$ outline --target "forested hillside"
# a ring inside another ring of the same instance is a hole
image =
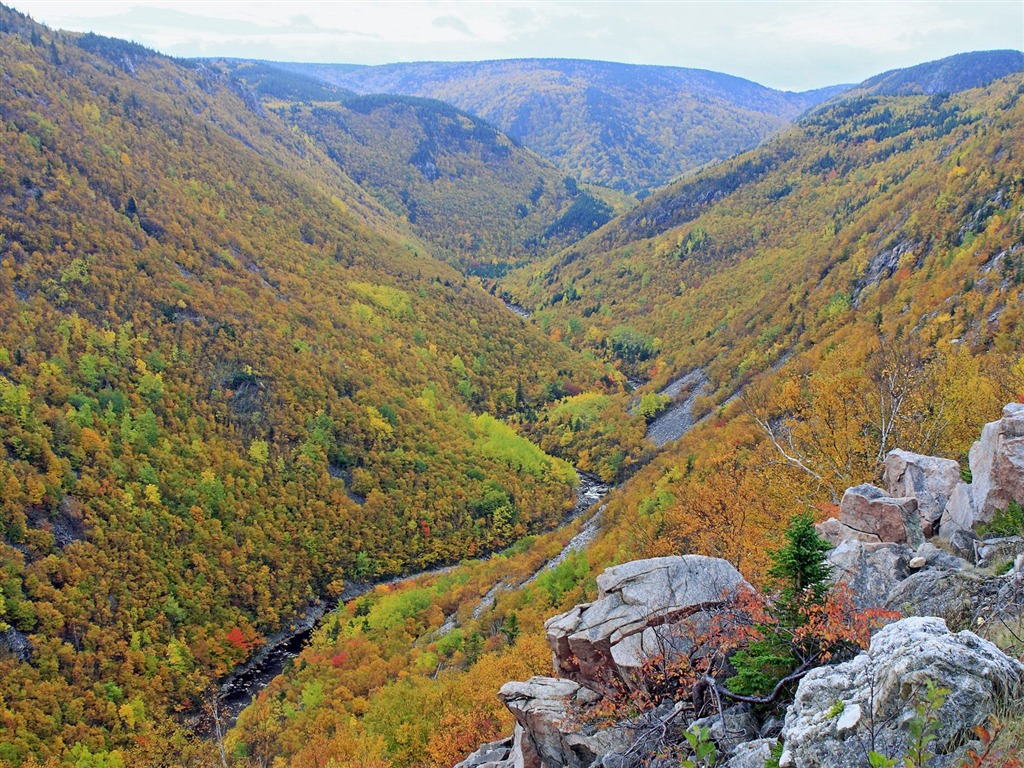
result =
[[[705,365],[720,396],[728,396],[757,374],[853,325],[892,339],[915,332],[930,345],[959,338],[975,350],[1013,347],[1020,318],[1016,298],[1020,283],[1020,144],[1021,78],[1016,76],[955,96],[857,97],[820,109],[765,146],[719,164],[659,192],[577,245],[541,264],[517,271],[501,285],[531,310],[539,324],[575,344],[664,382],[674,373]]]
[[[231,74],[253,85],[266,99],[269,109],[300,129],[365,190],[371,193],[382,205],[408,221],[412,228],[435,247],[433,252],[472,274],[494,275],[572,243],[610,219],[614,213],[609,201],[620,208],[626,207],[626,197],[603,190],[581,188],[574,179],[479,118],[436,100],[402,96],[362,96],[329,87],[303,75],[248,62],[229,62]]]
[[[947,94],[987,85],[993,80],[1024,71],[1024,52],[1017,50],[997,50],[956,54],[946,58],[880,74],[867,80],[856,88],[856,92],[876,95]]]
[[[564,60],[329,69],[295,65],[326,79],[408,95],[361,96],[278,69],[236,63],[177,61],[123,40],[51,31],[0,5],[0,766],[448,766],[486,739],[510,731],[509,714],[491,698],[497,683],[547,668],[543,618],[594,595],[594,575],[609,563],[682,551],[724,557],[760,585],[783,522],[799,511],[826,518],[845,487],[874,479],[890,447],[959,458],[1003,402],[1024,397],[1024,74],[988,82],[1004,58],[970,59],[987,67],[983,86],[960,93],[943,66],[893,74],[783,125],[831,92],[780,94],[728,75]],[[259,695],[229,734],[194,727],[200,710],[216,711],[216,682],[321,598],[337,598],[350,585],[450,565],[413,583],[379,585],[326,618],[302,653]],[[572,181],[576,176],[633,192],[757,144],[758,148],[693,172],[599,227],[615,197]],[[589,518],[573,495],[580,478],[572,465],[620,485]],[[661,411],[686,408],[685,418],[657,453],[643,432]],[[513,299],[533,313],[524,321],[494,297]],[[554,158],[561,171],[517,144]],[[459,108],[407,94],[447,98]]]
[[[1024,397],[1024,325],[1020,314],[1024,267],[1024,187],[1020,158],[1024,81],[1018,75],[956,96],[868,97],[832,104],[765,146],[667,188],[549,262],[516,272],[498,284],[536,312],[531,320],[552,336],[653,380],[640,391],[648,395],[685,372],[703,369],[710,384],[694,403],[703,419],[606,498],[602,532],[592,544],[532,581],[537,550],[513,550],[485,565],[472,565],[431,581],[375,592],[328,620],[290,672],[277,680],[244,715],[226,745],[239,762],[266,753],[286,758],[290,765],[388,765],[449,766],[481,743],[512,731],[510,716],[479,688],[547,671],[543,618],[595,595],[594,577],[606,565],[642,557],[695,552],[727,558],[754,584],[761,584],[787,518],[798,512],[828,517],[846,486],[877,480],[881,458],[893,447],[961,458],[983,423],[999,417],[1001,403]],[[587,422],[578,398],[569,398],[562,435]]]
[[[760,544],[794,507],[810,506],[824,517],[846,487],[875,479],[886,452],[894,447],[962,459],[983,422],[998,416],[1000,405],[1024,395],[1022,288],[1024,284],[1024,178],[1021,173],[1024,79],[1019,74],[955,96],[853,97],[817,111],[771,142],[661,191],[627,214],[545,264],[516,272],[503,284],[549,333],[651,379],[651,391],[687,372],[700,370],[708,382],[694,404],[705,420],[633,479],[616,508],[629,522],[621,532],[641,554],[694,551],[723,555],[756,571],[764,556]]]
[[[620,377],[550,341],[429,252],[430,248],[339,169],[322,150],[263,107],[253,94],[212,65],[173,61],[132,43],[53,32],[0,7],[0,506],[0,643],[0,761],[19,766],[31,755],[83,765],[121,765],[129,753],[141,765],[174,764],[191,754],[169,713],[194,709],[211,684],[318,596],[337,594],[349,579],[375,578],[488,552],[555,523],[572,503],[576,472],[520,437],[498,418],[533,410],[570,393],[620,391]]]
[[[674,67],[643,66],[576,60],[528,59],[521,60],[457,63],[435,62],[393,64],[371,67],[317,64],[267,64],[312,75],[322,80],[363,93],[387,93],[429,97],[445,101],[485,119],[573,175],[594,184],[635,192],[665,183],[681,173],[750,148],[790,122],[805,109],[835,93],[833,89],[802,94],[776,91],[746,80],[719,73]]]

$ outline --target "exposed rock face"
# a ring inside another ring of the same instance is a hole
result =
[[[840,504],[841,540],[851,539],[869,542],[889,542],[907,544],[913,547],[919,546],[924,540],[917,500],[912,497],[893,498],[881,489],[866,483],[847,489]]]
[[[983,540],[978,546],[979,567],[993,566],[1007,562],[1015,562],[1016,558],[1024,553],[1024,538],[1017,536]]]
[[[732,756],[725,764],[725,768],[763,768],[770,757],[772,747],[778,739],[770,738],[763,738],[738,745],[734,751]]]
[[[929,679],[951,691],[938,713],[939,728],[932,749],[939,754],[953,753],[965,735],[1024,683],[1024,665],[1002,653],[997,647],[968,631],[952,634],[940,618],[908,618],[883,628],[873,638],[869,651],[844,664],[812,670],[800,683],[794,703],[787,712],[783,736],[785,747],[780,766],[840,768],[851,764],[851,756],[859,753],[858,739],[865,744],[872,728],[877,751],[900,750],[908,744],[904,724]],[[833,704],[841,701],[843,711],[835,715]]]
[[[974,443],[969,454],[969,463],[972,475],[972,483],[957,486],[943,513],[940,529],[941,534],[947,538],[955,531],[972,529],[978,522],[989,522],[997,511],[1005,509],[1011,501],[1024,502],[1024,404],[1012,403],[1005,406],[1000,420],[986,424],[978,441]]]
[[[694,626],[747,583],[736,569],[724,560],[693,555],[634,561],[610,568],[597,578],[598,596],[594,603],[580,605],[546,622],[547,640],[553,651],[555,672],[605,694],[613,694],[624,685],[635,689],[638,684],[638,673],[645,658],[665,650],[682,653],[689,649],[674,646],[666,650],[666,644],[685,642],[685,634],[659,631],[664,625],[686,620]]]
[[[588,768],[600,755],[625,749],[631,741],[631,732],[626,728],[611,728],[593,731],[578,730],[567,724],[570,703],[580,704],[591,703],[600,696],[572,681],[543,677],[535,677],[526,682],[509,682],[500,689],[498,696],[508,708],[524,732],[518,742],[520,757],[515,754],[517,750],[513,747],[513,759],[521,760],[525,768],[535,767],[542,763],[547,768]]]
[[[853,540],[845,540],[827,554],[827,559],[833,566],[836,583],[844,583],[850,588],[854,603],[859,610],[883,606],[897,583],[909,575],[908,564],[913,555],[911,550],[903,544],[881,543],[870,543]]]
[[[511,768],[512,764],[511,755],[515,737],[508,737],[501,740],[483,745],[461,762],[457,764],[452,768]]]
[[[0,657],[7,653],[9,653],[20,662],[27,662],[31,660],[33,651],[32,645],[25,634],[12,627],[9,627],[0,633]]]
[[[957,462],[947,459],[916,454],[900,450],[894,450],[886,457],[883,479],[888,494],[893,497],[912,497],[918,500],[918,510],[924,535],[931,538],[937,531],[938,523],[953,491],[961,481],[960,467]]]

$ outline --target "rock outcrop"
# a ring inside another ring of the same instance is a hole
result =
[[[970,484],[962,483],[956,487],[942,515],[939,534],[948,539],[956,530],[972,530],[977,524],[991,521],[996,512],[1005,509],[1011,501],[1024,502],[1024,404],[1012,403],[1005,406],[1000,420],[986,424],[978,441],[974,443],[969,452],[969,464],[972,478]]]
[[[847,489],[841,500],[839,522],[845,527],[843,539],[850,538],[868,542],[889,542],[905,544],[915,547],[924,541],[917,499],[911,496],[898,498],[890,496],[883,490],[867,483]]]
[[[595,702],[601,696],[570,680],[541,677],[535,677],[526,682],[511,682],[504,685],[498,695],[512,713],[523,733],[518,740],[523,765],[527,767],[542,764],[548,768],[587,768],[602,755],[626,748],[633,738],[628,728],[585,729],[572,727],[567,721],[569,708]]]
[[[515,737],[509,737],[497,741],[481,745],[481,747],[452,768],[511,768],[513,763],[512,752],[514,745]]]
[[[597,578],[598,598],[592,603],[580,605],[545,622],[547,640],[553,651],[555,672],[601,693],[613,695],[624,687],[636,690],[640,685],[638,673],[645,658],[661,652],[686,653],[687,632],[663,630],[668,624],[677,627],[685,620],[695,628],[741,588],[749,586],[738,571],[724,560],[693,555],[634,561],[610,568]]]
[[[957,486],[962,482],[959,463],[948,459],[922,455],[895,449],[885,459],[883,482],[889,496],[900,498],[911,497],[916,498],[924,536],[929,538],[937,533],[938,525],[944,510]]]
[[[1010,404],[999,421],[988,424],[969,455],[974,482],[962,483],[957,462],[895,450],[886,458],[884,489],[865,484],[846,490],[838,517],[817,526],[820,533],[838,544],[827,556],[836,582],[848,585],[857,609],[884,608],[912,616],[878,630],[868,651],[845,663],[811,670],[801,681],[783,722],[745,704],[730,706],[729,693],[706,677],[676,699],[667,699],[638,717],[620,720],[611,727],[588,726],[581,714],[604,698],[647,692],[643,662],[657,654],[695,661],[712,646],[701,646],[704,629],[721,628],[723,618],[751,620],[731,599],[748,586],[736,569],[723,560],[694,555],[636,561],[610,568],[597,578],[598,598],[549,620],[545,625],[557,679],[540,677],[503,686],[500,696],[517,721],[513,737],[483,746],[459,768],[632,768],[644,762],[658,768],[675,765],[686,752],[684,728],[702,725],[717,747],[721,764],[733,768],[761,768],[779,743],[783,744],[782,768],[843,768],[865,762],[865,745],[894,756],[908,748],[908,726],[930,682],[950,691],[933,716],[937,726],[933,768],[951,768],[966,751],[972,728],[1001,705],[1014,706],[1024,694],[1024,665],[971,632],[951,633],[946,624],[997,629],[1024,618],[1024,538],[978,538],[973,528],[1013,501],[1024,500],[1024,405]]]
[[[904,727],[929,680],[951,691],[937,714],[938,728],[932,750],[949,757],[979,723],[1001,703],[1010,700],[1024,682],[1024,665],[1003,654],[997,647],[968,631],[952,634],[942,619],[914,617],[888,625],[875,634],[869,650],[847,663],[813,670],[800,682],[794,702],[788,710],[782,735],[785,747],[779,766],[848,766],[858,743],[874,743],[876,751],[896,753],[905,748],[909,737]]]
[[[847,585],[850,589],[854,603],[858,610],[881,607],[886,604],[890,594],[897,584],[909,575],[909,563],[914,553],[904,544],[882,543],[870,543],[854,540],[845,540],[827,554],[828,561],[832,564],[835,581]]]
[[[33,650],[32,646],[27,636],[13,627],[10,627],[0,632],[0,658],[9,653],[12,656],[19,662],[28,662],[32,659]]]

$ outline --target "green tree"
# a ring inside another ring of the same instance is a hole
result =
[[[830,585],[831,567],[824,556],[832,546],[818,535],[812,517],[804,512],[793,517],[785,533],[785,545],[778,550],[771,552],[772,564],[768,571],[770,577],[775,581],[780,593],[777,605],[780,613],[795,623],[800,623],[800,606],[806,603],[805,597],[809,591],[816,602],[820,602]]]
[[[813,606],[822,604],[829,586],[831,569],[824,556],[830,545],[817,535],[811,516],[800,513],[791,519],[785,534],[785,544],[779,549],[770,553],[772,562],[769,572],[778,589],[778,597],[770,610],[770,622],[759,627],[762,637],[734,655],[732,662],[738,673],[725,684],[730,691],[745,696],[769,696],[775,694],[780,682],[796,672],[809,666],[810,661],[820,656],[816,640],[795,641],[796,630],[807,622],[807,611]]]

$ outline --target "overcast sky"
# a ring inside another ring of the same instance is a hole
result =
[[[1024,0],[806,1],[581,2],[514,0],[498,2],[458,2],[431,0],[420,2],[276,2],[208,0],[189,2],[166,0],[125,1],[13,0],[10,4],[48,26],[128,38],[174,56],[222,56],[294,61],[376,64],[400,61],[551,57],[582,58],[703,68],[741,76],[775,88],[798,90],[860,80],[877,73],[965,51],[1002,48],[1024,49]]]

